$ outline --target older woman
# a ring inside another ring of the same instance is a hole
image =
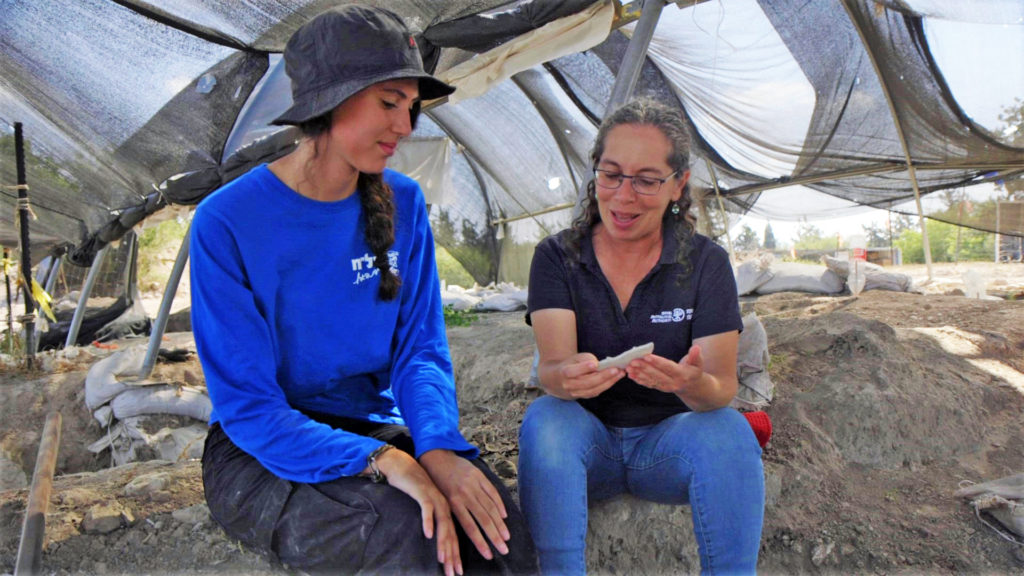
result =
[[[529,315],[539,352],[538,378],[546,393],[529,407],[520,431],[519,483],[521,503],[540,556],[544,574],[584,574],[588,502],[623,493],[658,502],[690,505],[704,573],[755,572],[763,517],[764,486],[760,447],[746,419],[728,405],[737,392],[736,359],[741,322],[735,282],[726,252],[706,237],[696,234],[688,210],[688,137],[684,118],[678,111],[651,101],[638,99],[611,113],[601,126],[591,156],[595,170],[582,213],[571,228],[544,240],[535,251],[529,285]],[[651,342],[653,352],[618,366],[599,368],[599,360]]]

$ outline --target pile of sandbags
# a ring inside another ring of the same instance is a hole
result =
[[[823,265],[792,262],[778,262],[770,255],[764,255],[756,259],[743,262],[735,270],[738,295],[761,295],[787,291],[793,291],[820,294],[835,294],[850,292],[848,284],[850,265],[849,261],[827,256],[822,257]],[[910,275],[888,271],[876,264],[863,262],[862,265],[866,271],[864,290],[884,290],[906,292],[918,292]]]
[[[865,271],[865,279],[864,290],[883,290],[901,292],[917,292],[912,278],[906,274],[886,271],[882,266],[868,262],[861,263]],[[850,261],[823,255],[822,260],[825,266],[834,272],[846,282],[849,276],[850,266]]]
[[[777,262],[770,256],[744,262],[735,269],[738,295],[762,294],[761,295],[787,291],[793,291],[824,294],[837,294],[845,289],[845,280],[824,266],[803,263],[785,262]]]
[[[498,311],[509,312],[507,311],[525,310],[527,306],[527,290],[516,286],[511,283],[504,282],[496,284],[492,283],[484,287],[476,285],[469,289],[454,285],[442,286],[442,305],[451,306],[454,310],[479,312]]]
[[[201,451],[212,406],[205,387],[201,382],[164,382],[138,378],[146,353],[146,345],[141,343],[120,350],[92,365],[86,375],[85,396],[86,405],[100,424],[107,429],[107,434],[88,448],[96,454],[110,447],[115,464],[119,465],[143,459],[140,454],[155,454],[160,458],[173,460],[196,457]],[[147,416],[169,415],[186,417],[195,421],[176,429],[163,428],[153,433],[145,432]]]

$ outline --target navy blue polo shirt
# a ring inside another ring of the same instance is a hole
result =
[[[669,230],[664,235],[660,260],[635,289],[625,310],[621,309],[617,296],[600,268],[589,235],[583,239],[578,264],[566,247],[567,229],[538,243],[532,260],[528,296],[528,312],[552,308],[573,310],[576,316],[578,352],[591,352],[599,359],[617,355],[637,345],[654,342],[654,354],[677,361],[683,358],[696,338],[742,329],[735,279],[726,250],[700,234],[693,235],[690,257],[693,267],[692,275],[680,283],[684,273],[676,258],[678,242]],[[654,424],[669,416],[691,410],[676,395],[643,387],[625,376],[598,397],[578,401],[608,426],[633,427]]]

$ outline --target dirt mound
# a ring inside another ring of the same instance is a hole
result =
[[[768,410],[774,424],[774,436],[764,452],[768,497],[760,567],[764,573],[1011,573],[1024,571],[1024,547],[1005,540],[983,523],[966,503],[951,496],[961,482],[981,482],[1021,472],[1024,461],[1024,355],[1024,302],[974,300],[943,294],[909,294],[871,291],[854,298],[782,293],[743,301],[744,311],[757,311],[768,334],[776,398]],[[280,573],[284,569],[238,547],[211,521],[203,503],[198,463],[149,461],[110,469],[110,454],[94,455],[85,448],[106,432],[84,407],[85,370],[109,351],[82,348],[73,357],[53,356],[45,373],[6,372],[0,375],[0,437],[8,463],[30,479],[44,415],[59,409],[65,418],[42,565],[47,573]],[[480,446],[484,457],[510,486],[515,487],[518,427],[527,405],[541,393],[526,386],[533,354],[533,337],[520,312],[482,314],[470,326],[449,328],[465,436]],[[641,544],[646,539],[674,546],[689,536],[662,534],[688,522],[688,511],[660,512],[670,523],[636,521],[649,509],[626,504],[600,511],[593,553],[597,573],[623,573],[642,567],[650,574],[698,568],[692,545],[656,553]],[[13,571],[27,490],[0,490],[0,573]],[[158,374],[169,381],[193,379],[199,366],[194,356],[182,364],[158,364]],[[174,424],[154,418],[154,427]]]

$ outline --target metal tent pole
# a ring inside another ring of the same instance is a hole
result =
[[[725,231],[724,231],[727,243],[730,259],[734,264],[736,260],[734,249],[731,241],[731,237],[729,233],[729,225],[727,213],[724,207],[724,203],[720,192],[716,174],[713,165],[708,158],[705,158],[706,163],[712,183],[714,187],[719,208],[723,218]]]
[[[162,338],[168,322],[171,307],[185,267],[189,257],[189,245],[191,222],[186,230],[173,267],[163,294],[157,317],[152,328],[145,358],[139,372],[139,378],[144,379],[149,377],[156,363]]]
[[[644,0],[640,17],[636,24],[614,82],[610,98],[606,110],[606,115],[628,101],[632,94],[642,69],[651,39],[665,4],[665,0]]]
[[[55,257],[51,265],[44,288],[45,291],[52,296],[54,288],[62,266],[63,259],[63,255]]]
[[[65,349],[75,345],[82,322],[85,314],[87,301],[101,269],[110,246],[107,244],[95,255],[85,282],[82,288],[78,302],[76,306],[65,344]]]
[[[34,368],[36,347],[35,340],[35,305],[32,293],[31,259],[30,254],[29,218],[32,213],[28,195],[28,188],[25,163],[25,154],[22,122],[15,122],[15,146],[18,198],[18,222],[20,230],[21,262],[21,270],[24,283],[24,300],[25,314],[19,318],[25,334],[26,364],[28,368]]]
[[[1000,262],[1001,250],[1000,223],[1000,203],[998,199],[996,201],[996,222],[995,229],[996,227],[995,238],[995,261],[996,263]]]
[[[6,288],[7,306],[8,345],[8,353],[14,356],[13,304],[11,293],[11,289],[10,276],[8,270],[8,266],[11,262],[8,248],[4,246],[3,253],[3,265]]]
[[[609,100],[605,110],[606,116],[629,100],[634,90],[643,66],[648,48],[661,13],[665,5],[665,0],[644,0],[641,9],[641,14],[628,44],[614,82]],[[584,176],[584,180],[578,191],[577,209],[574,218],[579,212],[579,208],[585,198],[588,185],[593,178],[593,173],[588,171]]]
[[[889,87],[878,63],[878,59],[853,13],[850,4],[851,0],[844,0],[843,5],[861,40],[863,47],[871,62],[881,89],[885,97],[902,149],[906,166],[913,190],[921,228],[924,254],[928,273],[928,282],[933,280],[932,258],[931,258],[929,238],[927,233],[926,222],[920,198],[920,192],[915,170],[903,128],[898,116]]]

